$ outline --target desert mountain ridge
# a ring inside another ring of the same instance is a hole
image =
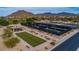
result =
[[[42,13],[34,14],[31,12],[30,12],[23,10],[19,10],[5,17],[10,18],[21,18],[33,16],[75,16],[79,15],[79,14],[70,13],[66,12],[54,13],[48,12]]]

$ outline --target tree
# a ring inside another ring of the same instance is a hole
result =
[[[26,18],[26,24],[32,24],[34,22],[32,18],[28,18],[27,20]]]
[[[23,25],[28,25],[34,23],[34,20],[32,18],[28,18],[24,21],[20,23]]]
[[[13,24],[18,24],[19,23],[18,20],[13,20]]]
[[[3,18],[0,18],[0,24],[1,26],[5,26],[9,25],[9,22]]]

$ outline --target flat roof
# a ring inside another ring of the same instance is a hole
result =
[[[54,51],[76,51],[79,46],[79,32],[64,42],[60,44],[60,45],[53,49],[51,50]]]

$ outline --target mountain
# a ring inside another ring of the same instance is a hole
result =
[[[77,16],[79,14],[70,13],[66,12],[56,13],[45,12],[47,13],[36,14],[36,15],[41,16]]]
[[[69,13],[67,12],[55,13],[48,12],[39,14],[33,14],[33,13],[22,10],[18,10],[20,11],[17,11],[5,17],[7,18],[11,18],[15,19],[22,18],[27,18],[33,16],[77,16],[79,14]]]
[[[65,15],[68,16],[76,16],[77,14],[65,12],[61,12],[61,13],[56,14],[58,15],[65,16]]]
[[[56,15],[56,14],[48,12],[44,13],[37,14],[35,15],[42,16],[49,16]]]
[[[10,18],[23,18],[34,15],[30,12],[29,12],[22,10],[18,10],[20,11],[17,11],[5,17]]]

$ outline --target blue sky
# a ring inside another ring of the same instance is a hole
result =
[[[54,13],[66,12],[75,13],[79,13],[79,7],[0,7],[0,16],[6,16],[12,13],[17,11],[18,10],[23,10],[34,13],[34,14],[41,13],[49,12]]]

